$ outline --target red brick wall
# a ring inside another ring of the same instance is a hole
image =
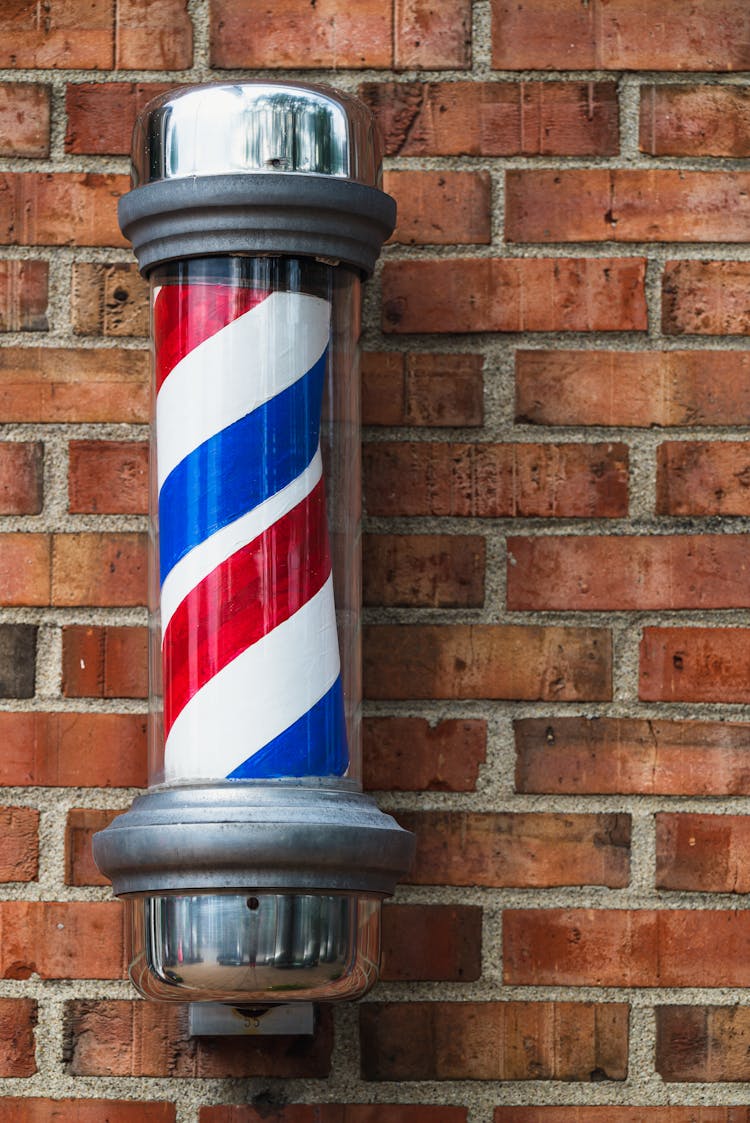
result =
[[[0,7],[0,785],[0,1123],[587,1123],[750,1123],[750,927],[742,895],[750,891],[750,723],[750,567],[744,531],[750,510],[750,356],[750,85],[750,9],[745,0],[197,0],[16,0]],[[366,295],[363,369],[366,488],[365,784],[418,835],[415,868],[385,912],[383,984],[358,1007],[320,1011],[315,1038],[190,1040],[183,1011],[137,1001],[125,980],[123,914],[90,861],[90,837],[144,785],[146,420],[148,367],[145,289],[116,223],[116,199],[127,187],[129,133],[136,110],[152,95],[180,82],[250,76],[257,71],[330,82],[361,94],[376,112],[386,141],[386,187],[399,198],[399,225]]]

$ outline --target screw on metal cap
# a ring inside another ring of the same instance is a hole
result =
[[[369,275],[382,245],[395,226],[395,203],[380,188],[380,151],[374,121],[368,109],[356,99],[334,90],[305,84],[252,82],[191,87],[167,93],[149,103],[137,119],[133,137],[133,190],[119,202],[120,228],[133,243],[142,273],[175,258],[232,253],[277,253],[321,257],[353,265]]]

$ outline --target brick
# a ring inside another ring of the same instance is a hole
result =
[[[308,0],[279,0],[271,6],[264,0],[211,0],[210,55],[212,65],[221,68],[323,68],[348,69],[389,67],[392,63],[393,16],[391,4],[376,0],[361,0],[355,6],[343,0],[318,0],[312,9]]]
[[[750,628],[696,627],[692,628],[648,627],[643,630],[640,653],[639,697],[643,700],[719,702],[750,702]]]
[[[513,538],[508,540],[508,607],[513,610],[615,611],[657,609],[679,610],[693,608],[710,609],[750,606],[750,581],[744,537],[737,535],[629,536],[606,538],[586,535],[539,538]]]
[[[656,513],[662,515],[750,515],[750,450],[744,442],[718,442],[667,442],[659,446],[657,453],[657,480]]]
[[[39,811],[26,807],[6,807],[0,807],[0,882],[27,882],[36,881],[38,874],[38,844]]]
[[[504,517],[621,517],[628,513],[628,448],[622,444],[510,444],[431,442],[377,442],[365,444],[363,451],[364,499],[369,515],[425,515],[493,518]]]
[[[736,910],[664,910],[529,909],[505,911],[503,918],[504,981],[509,985],[602,986],[625,987],[702,987],[747,986],[750,978],[750,913]]]
[[[506,173],[505,235],[510,242],[746,242],[750,237],[750,174],[734,172],[697,172],[680,170],[600,169],[511,170]]]
[[[493,67],[500,69],[588,69],[694,71],[742,71],[750,68],[750,16],[743,0],[716,0],[708,6],[695,4],[686,10],[683,0],[664,0],[656,13],[650,0],[614,0],[600,8],[581,4],[576,0],[540,0],[531,5],[520,5],[514,0],[492,0]]]
[[[420,535],[370,535],[363,538],[363,559],[364,603],[368,605],[439,607],[481,607],[484,602],[485,541],[481,536]]]
[[[84,901],[62,902],[13,900],[0,902],[0,977],[8,979],[27,979],[36,974],[42,979],[111,979],[124,977],[128,960],[125,945],[125,914],[120,901]]]
[[[4,786],[143,787],[146,782],[146,716],[141,714],[48,713],[32,712],[16,713],[0,712],[0,743],[4,746],[0,758],[0,785]]]
[[[42,508],[44,453],[44,445],[40,442],[0,442],[0,515],[28,515],[39,514]]]
[[[481,949],[482,909],[473,906],[427,905],[385,905],[382,916],[382,952],[380,976],[385,981],[412,981],[423,980],[475,982],[481,975]]]
[[[110,69],[113,63],[113,46],[112,0],[48,0],[44,7],[22,0],[18,2],[2,5],[0,12],[0,68]]]
[[[736,261],[682,261],[666,263],[662,283],[662,328],[666,335],[696,334],[701,335],[746,335],[750,333],[750,311],[747,300],[747,292],[750,281],[750,262]]]
[[[454,698],[459,699],[475,698],[572,701],[581,700],[607,700],[611,698],[611,636],[607,629],[495,625],[379,625],[366,628],[364,651],[365,696],[370,699]]]
[[[71,1076],[167,1076],[175,1078],[204,1078],[261,1076],[271,1078],[324,1078],[329,1074],[333,1041],[333,1023],[330,1008],[317,1007],[317,1024],[313,1036],[243,1037],[233,1038],[189,1037],[186,1007],[129,1000],[74,1000],[66,1003],[64,1058]]]
[[[509,1002],[452,1002],[368,1003],[359,1006],[362,1074],[366,1080],[551,1080],[625,1080],[627,1065],[628,1006],[623,1003]]]
[[[516,352],[516,421],[541,425],[662,426],[736,426],[750,420],[750,355],[735,351],[680,351],[648,352],[523,350]]]
[[[516,720],[516,790],[523,793],[717,796],[750,795],[750,725],[734,722],[713,722],[564,717]]]
[[[16,1099],[8,1097],[0,1101],[0,1123],[59,1123],[63,1120],[67,1123],[143,1123],[174,1123],[176,1116],[176,1105],[160,1102],[103,1100],[95,1099],[56,1100],[43,1098],[30,1098]]]
[[[620,259],[487,259],[386,261],[383,271],[383,331],[403,333],[529,332],[534,331],[639,331],[648,327],[644,290],[645,262],[641,258]]]
[[[476,354],[404,354],[400,352],[364,352],[361,357],[362,375],[362,420],[364,425],[395,426],[480,426],[483,422],[483,356]]]
[[[405,880],[412,884],[502,887],[543,887],[595,884],[617,889],[629,883],[630,816],[622,814],[483,813],[452,811],[398,812],[399,822],[416,835],[416,858]]]
[[[113,533],[85,533],[58,534],[53,540],[52,581],[52,603],[61,606],[90,605],[94,606],[131,605],[144,605],[146,601],[146,535],[131,532]]]
[[[717,815],[693,813],[658,813],[656,817],[656,846],[657,850],[656,885],[660,889],[726,893],[747,893],[750,888],[750,863],[748,859],[748,843],[750,839],[750,819],[741,815]]]
[[[45,331],[48,327],[47,313],[48,297],[48,263],[41,261],[0,260],[0,331]]]
[[[665,1082],[679,1081],[684,1082],[747,1081],[750,1077],[750,1009],[746,1006],[673,1006],[656,1007],[656,1071]],[[739,1123],[745,1122],[740,1114]]]
[[[124,246],[128,244],[118,229],[116,200],[130,187],[129,176],[108,174],[68,172],[52,173],[5,173],[0,174],[0,245],[33,245]]]
[[[611,1105],[612,1106],[495,1108],[494,1123],[750,1123],[750,1109],[735,1107],[707,1107],[703,1106],[683,1107],[652,1107],[642,1106],[634,1107]]]
[[[640,118],[640,149],[652,155],[750,157],[750,91],[747,86],[686,84],[682,85],[647,85],[641,87]]]
[[[62,690],[65,697],[142,698],[148,695],[147,632],[146,627],[88,626],[68,625],[62,627],[63,659]]]
[[[118,338],[132,336],[147,336],[149,332],[149,315],[148,282],[140,277],[136,266],[128,264],[104,265],[89,263],[74,263],[72,270],[72,315],[75,334],[83,335],[101,335],[108,338]]]
[[[148,443],[143,441],[115,441],[84,440],[69,442],[69,510],[73,513],[107,513],[142,514],[148,512]]]
[[[49,154],[50,134],[50,86],[19,82],[0,84],[0,156],[44,157]]]
[[[613,155],[619,151],[618,91],[614,82],[457,82],[446,83],[392,82],[362,84],[358,93],[374,112],[384,138],[385,154],[406,156]]]
[[[8,533],[0,535],[0,602],[7,606],[24,605],[45,605],[50,603],[50,584],[51,580],[50,563],[51,540],[49,534],[21,533]]]
[[[188,13],[186,0],[152,0],[146,5],[141,0],[116,0],[114,15],[115,52],[114,69],[135,70],[148,69],[179,70],[189,68],[192,64],[192,23]]]
[[[24,998],[0,998],[0,1076],[21,1078],[32,1076],[36,1071],[34,1028],[37,1023],[37,1004],[35,1000]],[[3,1098],[1,1109],[7,1110],[8,1100]]]
[[[33,698],[35,691],[35,673],[37,630],[36,626],[24,624],[0,624],[0,698]]]
[[[104,349],[67,349],[52,347],[9,347],[0,350],[0,410],[7,422],[122,422],[143,423],[149,420],[149,355],[147,351]]]
[[[133,128],[137,114],[149,101],[173,88],[173,83],[135,82],[131,83],[115,82],[68,83],[66,90],[67,129],[65,139],[65,151],[76,154],[125,155],[130,153]]]
[[[68,813],[65,838],[65,884],[78,886],[109,885],[108,879],[101,874],[93,859],[92,850],[92,839],[94,834],[106,828],[121,812],[112,810],[102,810],[87,808],[73,808]]]
[[[467,1123],[467,1109],[462,1107],[413,1104],[327,1104],[294,1104],[282,1106],[263,1105],[257,1108],[246,1105],[201,1107],[199,1117],[199,1123]],[[747,1123],[743,1118],[736,1123]]]
[[[395,197],[398,207],[398,220],[391,241],[404,244],[458,244],[489,243],[491,239],[491,180],[488,172],[441,171],[388,171],[384,174],[383,189]]]
[[[400,70],[468,69],[471,63],[472,10],[470,0],[394,0],[394,68]]]
[[[426,719],[406,717],[365,717],[363,724],[363,760],[364,788],[372,790],[444,791],[472,791],[476,789],[479,768],[486,758],[487,727],[485,721],[478,719],[443,720],[432,726]]]

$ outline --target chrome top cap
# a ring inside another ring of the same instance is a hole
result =
[[[132,174],[134,187],[157,181],[202,176],[264,172],[306,174],[347,179],[379,188],[381,155],[373,118],[367,107],[354,98],[328,87],[282,82],[246,82],[185,87],[153,99],[138,116],[133,135]]]

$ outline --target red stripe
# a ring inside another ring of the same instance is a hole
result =
[[[165,737],[182,709],[199,689],[237,656],[299,610],[321,589],[331,572],[323,482],[322,478],[308,496],[269,528],[214,569],[181,602],[170,621],[163,640],[164,710]]]
[[[180,360],[197,346],[237,318],[257,305],[269,295],[268,291],[216,283],[165,284],[156,295],[153,311],[153,327],[157,392],[168,375]]]

